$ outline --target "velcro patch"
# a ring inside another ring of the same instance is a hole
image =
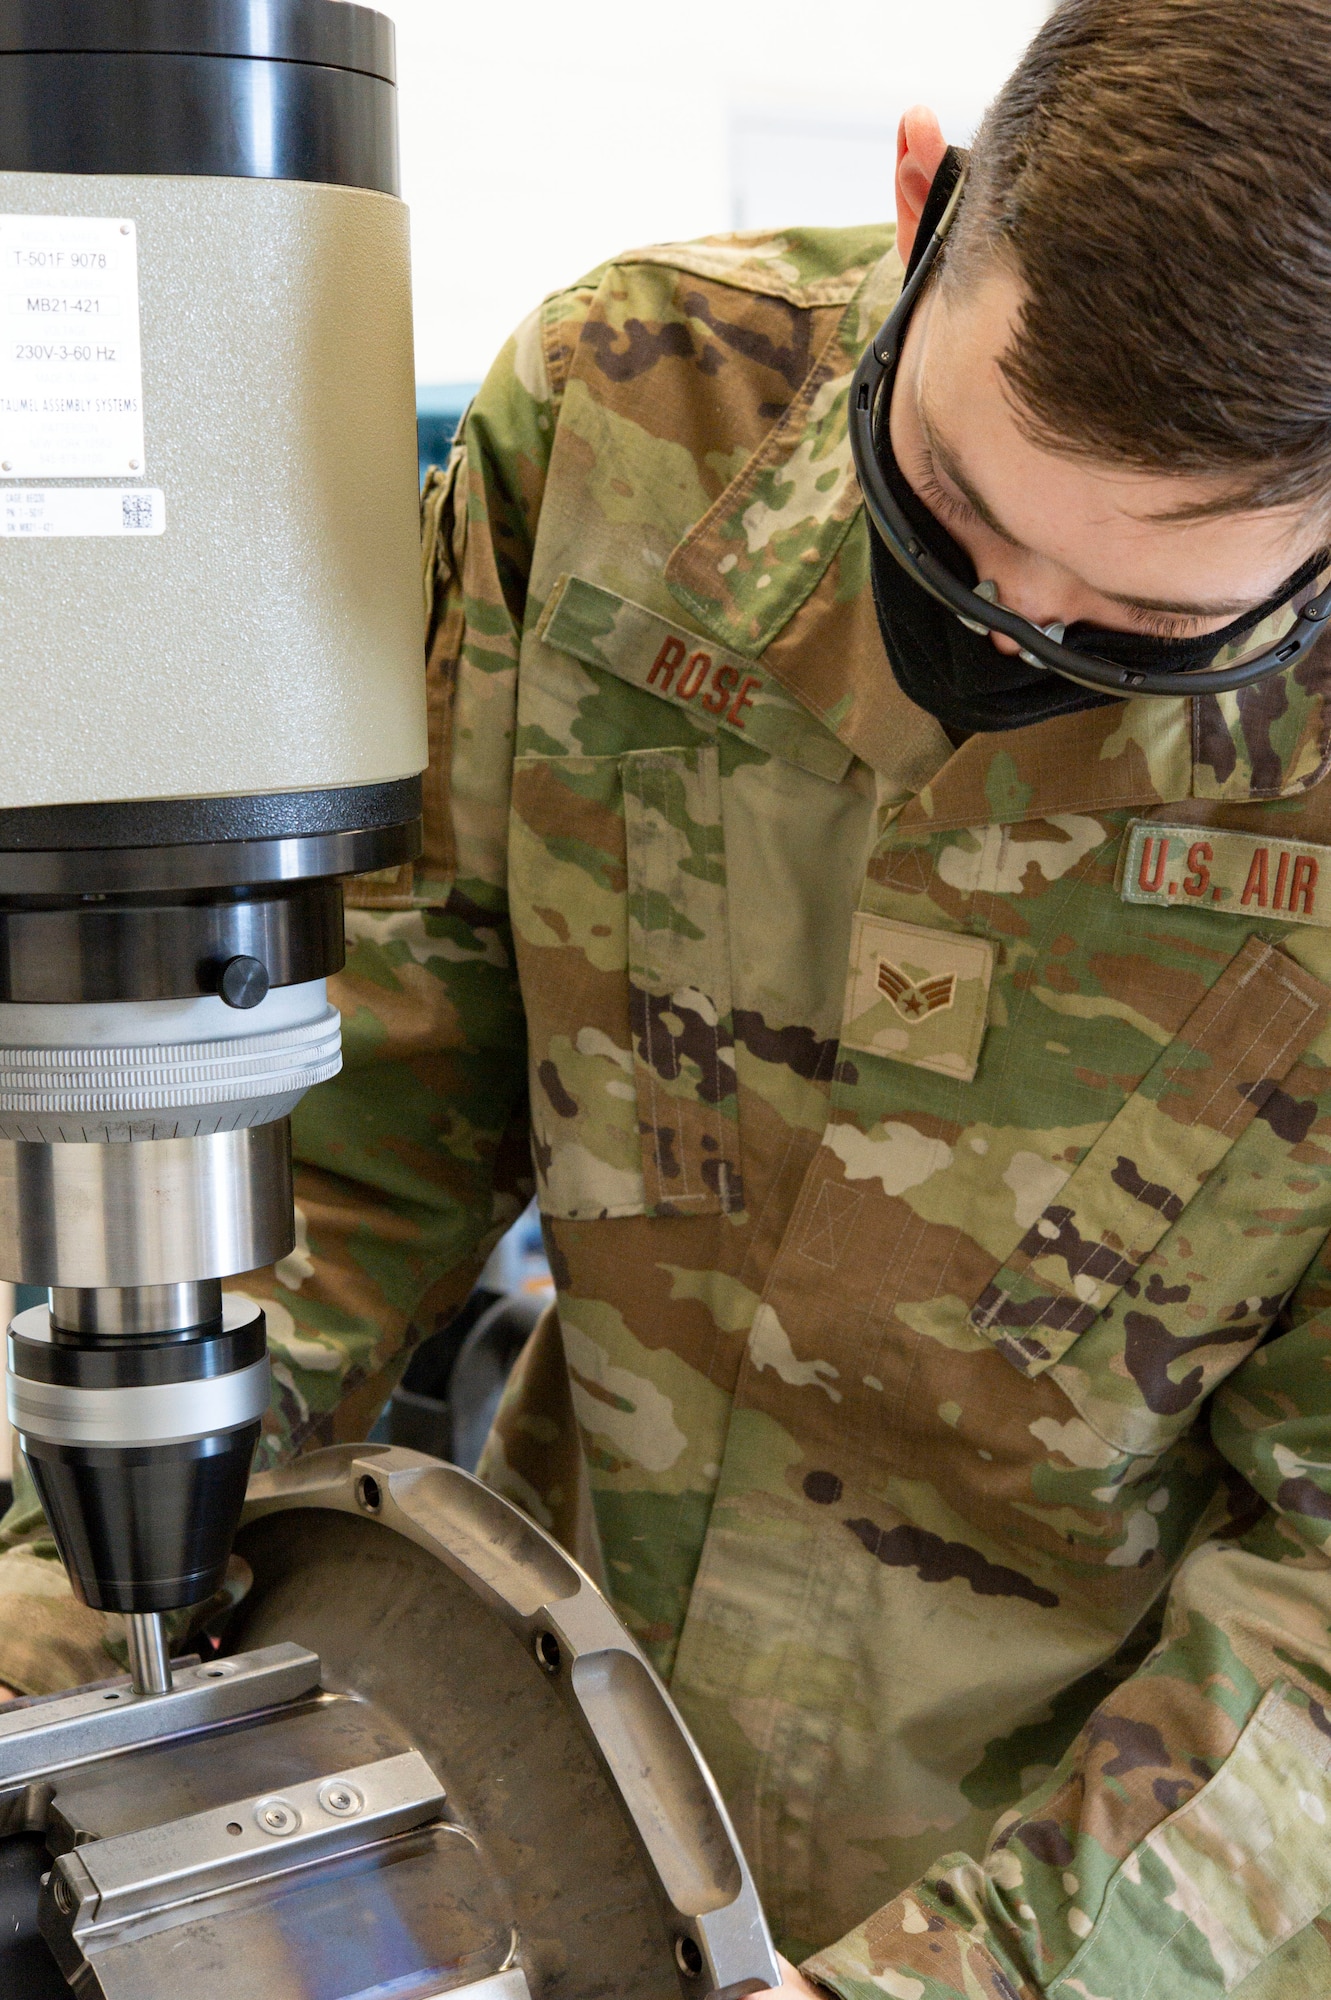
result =
[[[537,631],[544,644],[683,707],[700,728],[730,730],[774,756],[836,782],[845,775],[854,754],[754,661],[721,648],[640,605],[575,575],[559,579]]]
[[[1331,846],[1297,842],[1254,833],[1138,820],[1129,827],[1121,864],[1120,893],[1124,902],[1171,907],[1218,909],[1224,913],[1249,918],[1269,914],[1283,921],[1331,928]]]
[[[974,1079],[986,1025],[988,996],[995,950],[987,940],[909,924],[859,911],[853,921],[842,1046],[938,1072],[966,1082]]]

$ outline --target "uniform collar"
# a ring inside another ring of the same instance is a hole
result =
[[[1030,819],[1053,812],[1143,807],[1195,798],[1231,803],[1297,795],[1323,780],[1331,764],[1331,638],[1294,669],[1231,695],[1193,699],[1146,698],[1057,718],[1019,730],[974,736],[948,758],[906,811],[941,827]],[[753,658],[764,655],[839,561],[838,597],[852,587],[869,595],[865,521],[849,445],[846,402],[859,356],[897,298],[904,275],[895,247],[868,269],[790,404],[761,444],[672,553],[664,575],[669,590],[692,620],[728,648]],[[792,694],[865,761],[878,768],[896,733],[872,727],[880,675],[884,709],[894,684],[886,660],[858,645],[841,650],[839,659],[801,666],[795,632],[765,662]]]
[[[850,449],[846,412],[851,381],[860,356],[900,291],[903,273],[894,247],[869,269],[819,351],[795,396],[763,442],[671,554],[665,574],[668,588],[690,616],[726,647],[750,656],[760,655],[817,586],[862,510]]]
[[[1234,694],[1193,699],[1144,698],[1081,712],[1014,731],[971,736],[906,807],[902,821],[941,828],[1032,820],[1060,813],[1143,808],[1195,799],[1230,804],[1298,796],[1323,781],[1331,767],[1331,647],[1323,641],[1297,668]]]

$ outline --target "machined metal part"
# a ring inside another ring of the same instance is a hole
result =
[[[31,1381],[9,1368],[7,1406],[9,1419],[27,1448],[28,1441],[103,1447],[143,1447],[184,1442],[236,1429],[259,1420],[267,1407],[270,1379],[267,1357],[231,1373],[185,1381],[98,1388]],[[48,1309],[39,1307],[17,1317],[15,1328],[30,1317],[43,1318]]]
[[[142,1700],[123,1681],[0,1715],[0,1821],[26,1885],[0,1938],[0,1996],[9,1964],[24,1964],[22,2000],[57,2000],[68,1983],[90,2000],[380,2000],[387,1990],[404,2000],[571,2000],[612,1991],[618,2000],[739,2000],[777,1982],[778,1968],[755,1892],[717,1793],[662,1686],[595,1587],[545,1534],[467,1475],[413,1452],[345,1446],[256,1479],[239,1546],[255,1577],[231,1636],[243,1651],[208,1664],[177,1663],[171,1691]],[[292,1642],[318,1629],[325,1653]]]
[[[227,992],[228,968],[239,958],[250,958],[263,967],[269,987],[307,983],[339,971],[344,960],[342,894],[339,882],[320,881],[238,894],[232,889],[212,897],[185,890],[172,895],[67,898],[63,905],[0,902],[0,1002],[47,1005],[182,998]]]
[[[270,1122],[288,1113],[306,1090],[336,1074],[341,1065],[341,1023],[322,979],[268,992],[253,1008],[236,1008],[219,995],[195,995],[179,1000],[63,1005],[0,1003],[0,1137],[18,1141],[72,1143],[203,1136],[210,1132]]]
[[[315,1645],[334,1681],[362,1687],[404,1723],[446,1785],[454,1813],[503,1852],[522,1850],[533,1880],[519,1883],[516,1913],[531,1994],[541,2000],[556,1956],[572,1991],[587,1991],[610,1963],[621,2000],[737,1999],[781,1982],[759,1900],[720,1796],[665,1689],[596,1587],[551,1538],[466,1473],[410,1451],[348,1445],[254,1479],[237,1548],[254,1569],[257,1584],[240,1617],[237,1634],[248,1645],[280,1630]],[[569,1798],[589,1781],[588,1756],[619,1816],[619,1842],[608,1819],[592,1827],[570,1815]],[[555,1908],[547,1898],[551,1878],[560,1882]],[[655,1909],[644,1925],[644,1891]]]
[[[220,1661],[174,1665],[172,1689],[159,1701],[143,1702],[125,1678],[38,1699],[0,1706],[0,1808],[38,1781],[59,1772],[157,1741],[166,1733],[185,1735],[292,1701],[318,1687],[320,1666],[317,1656],[291,1642],[280,1642],[239,1657]]]
[[[17,898],[166,893],[294,883],[313,878],[340,878],[370,872],[415,858],[421,848],[420,817],[399,825],[377,826],[313,834],[291,834],[258,839],[200,840],[189,844],[167,843],[139,846],[35,847],[28,843],[4,846],[6,813],[0,812],[0,896]]]
[[[12,1282],[81,1289],[163,1285],[230,1276],[266,1266],[287,1254],[294,1241],[289,1125],[280,1120],[194,1138],[165,1138],[124,1143],[0,1141],[0,1274]]]
[[[172,1673],[162,1615],[155,1612],[125,1614],[126,1637],[129,1656],[131,1685],[137,1696],[161,1695],[171,1691]]]
[[[461,1988],[449,1989],[456,2000],[531,2000],[531,1990],[521,1968],[512,1968]],[[425,1996],[425,2000],[442,2000],[442,1988],[435,1995]]]
[[[56,1330],[108,1340],[121,1340],[151,1333],[172,1332],[222,1322],[224,1301],[219,1279],[176,1284],[96,1289],[51,1287],[51,1321]]]
[[[90,1934],[157,1911],[161,1906],[247,1883],[263,1882],[339,1852],[412,1830],[443,1815],[444,1791],[420,1752],[411,1750],[342,1772],[318,1777],[147,1829],[80,1845],[57,1861],[52,1887],[63,1884],[72,1934],[85,1952]]]

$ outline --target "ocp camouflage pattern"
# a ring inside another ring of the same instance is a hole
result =
[[[871,230],[731,238],[634,253],[543,305],[505,350],[425,496],[432,750],[425,860],[358,889],[342,981],[348,1066],[299,1112],[301,1246],[269,1283],[281,1385],[269,1452],[356,1431],[416,1332],[449,1311],[524,1194],[529,1143],[559,1295],[512,1381],[483,1471],[586,1560],[657,1664],[720,1779],[782,1946],[844,2000],[1184,2000],[1326,1996],[1331,1973],[1331,935],[1266,904],[1126,900],[1119,864],[1138,821],[1301,847],[1331,842],[1331,666],[1323,649],[1285,676],[1223,699],[1136,700],[953,746],[895,687],[879,641],[845,421],[850,374],[902,278],[889,235]]]

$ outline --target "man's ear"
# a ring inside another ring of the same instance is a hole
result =
[[[903,265],[909,262],[921,216],[934,178],[946,152],[946,145],[937,116],[926,106],[918,105],[907,111],[901,119],[898,132],[895,187],[897,222],[897,249]]]

